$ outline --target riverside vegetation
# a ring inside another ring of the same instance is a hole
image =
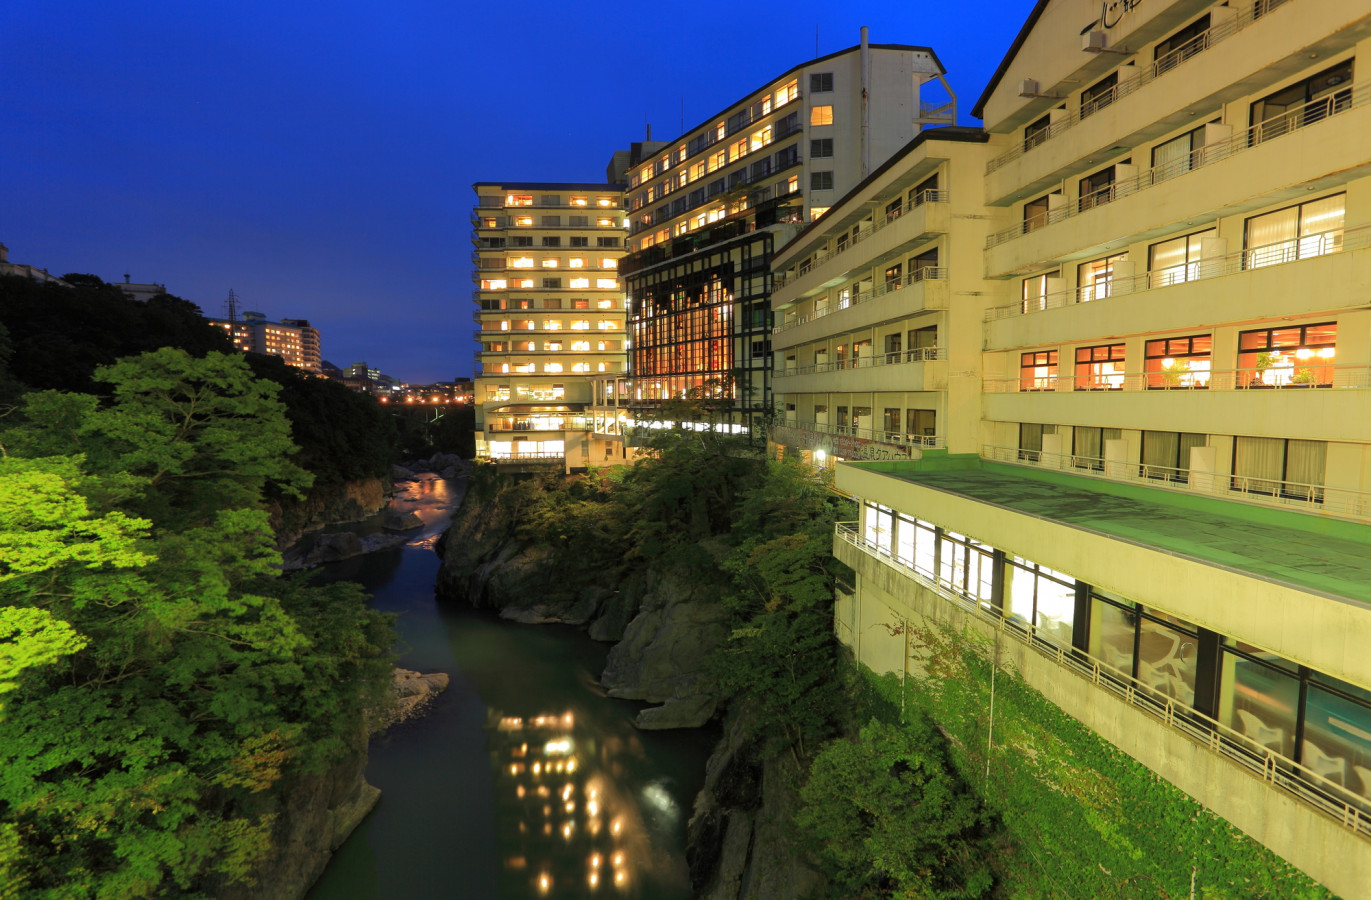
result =
[[[853,575],[831,555],[833,522],[855,518],[855,510],[798,462],[765,460],[709,433],[661,431],[652,440],[652,456],[630,468],[513,481],[480,467],[447,540],[439,595],[495,608],[509,619],[579,623],[598,639],[615,641],[601,681],[611,695],[661,703],[638,714],[640,728],[691,727],[721,714],[725,725],[689,826],[688,858],[695,895],[710,900],[821,898],[1327,898],[1327,891],[1053,707],[1008,671],[999,672],[994,751],[987,766],[990,650],[966,635],[921,628],[912,641],[915,657],[908,682],[855,667],[833,636],[833,591]]]
[[[284,896],[301,893],[325,862],[335,830],[365,810],[365,720],[391,690],[390,620],[367,609],[364,592],[346,582],[319,587],[279,576],[278,529],[302,526],[329,488],[383,476],[392,455],[388,422],[367,398],[237,352],[184,301],[165,295],[140,304],[86,275],[71,289],[0,278],[0,887],[0,897]]]

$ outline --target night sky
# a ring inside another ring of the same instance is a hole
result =
[[[601,181],[611,152],[641,138],[649,121],[656,139],[672,139],[690,127],[800,62],[821,55],[854,45],[865,23],[872,42],[931,45],[945,66],[965,125],[970,109],[1034,4],[1029,0],[922,3],[636,3],[564,4],[521,2],[264,3],[7,0],[0,4],[0,232],[12,260],[55,272],[90,272],[110,281],[156,282],[218,316],[231,287],[245,305],[272,318],[307,318],[321,331],[324,357],[342,367],[361,359],[404,381],[429,382],[471,375],[473,354],[469,222],[475,180]]]

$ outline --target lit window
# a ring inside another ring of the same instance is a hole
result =
[[[548,320],[544,320],[543,325],[544,330],[560,330],[562,326],[561,320],[553,319]]]
[[[497,227],[497,219],[493,217],[487,217],[482,219],[482,227],[489,228],[493,228]]]
[[[617,268],[617,259],[611,258],[601,258],[599,262],[600,268],[612,269]]]
[[[481,281],[481,288],[484,290],[497,290],[506,289],[508,285],[506,279],[487,279]]]
[[[590,324],[588,320],[578,320],[572,322],[570,326],[571,330],[587,331],[590,327]]]
[[[588,204],[588,197],[571,196],[569,200],[569,205],[575,207],[586,207]]]
[[[568,260],[568,268],[584,268],[586,263],[585,258],[572,258]]]
[[[544,365],[543,369],[544,373],[560,373],[564,371],[562,364],[557,362],[549,362]]]
[[[833,107],[830,105],[812,107],[810,121],[811,126],[833,125]]]
[[[601,217],[596,219],[596,223],[597,227],[615,227],[615,220],[610,217]]]
[[[590,278],[579,277],[581,278],[572,278],[570,281],[570,289],[585,289],[590,287]]]
[[[588,373],[590,370],[590,364],[586,362],[578,362],[572,365],[572,371],[578,373]]]
[[[549,341],[544,342],[543,349],[550,352],[557,352],[561,351],[563,346],[561,341]]]
[[[544,258],[541,262],[541,266],[545,268],[556,268],[560,265],[560,261],[555,258]]]
[[[534,285],[533,279],[529,278],[525,279],[515,279],[514,283],[514,287],[522,289],[531,289]]]
[[[792,101],[798,97],[798,81],[793,81],[774,92],[775,101],[775,105],[779,106]]]
[[[536,371],[536,367],[534,363],[525,363],[514,366],[515,373],[531,374]]]
[[[617,323],[612,320],[599,320],[597,326],[599,330],[615,330],[617,327]]]
[[[610,299],[602,299],[597,302],[597,309],[613,309],[615,300]]]
[[[589,341],[573,341],[570,346],[572,351],[581,352],[585,352],[590,350],[590,345]]]
[[[532,216],[516,216],[513,221],[515,226],[520,227],[529,227],[533,225],[533,220]]]
[[[534,264],[534,260],[529,257],[516,257],[509,260],[509,266],[512,268],[532,268]]]
[[[505,205],[509,207],[532,206],[533,202],[533,197],[529,194],[511,194],[506,197]]]
[[[617,280],[610,278],[600,278],[596,280],[596,288],[601,289],[608,289],[612,290],[617,288]]]
[[[820,217],[829,211],[829,207],[811,207],[810,216],[811,221],[818,219]]]

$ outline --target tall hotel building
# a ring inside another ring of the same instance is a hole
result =
[[[627,194],[630,253],[622,265],[629,302],[631,403],[646,408],[672,398],[696,397],[720,402],[735,427],[749,429],[761,424],[770,404],[770,265],[773,252],[912,138],[923,124],[952,122],[952,103],[936,107],[921,103],[921,85],[944,74],[932,51],[924,47],[866,43],[864,29],[862,44],[796,66],[707,119],[627,170]]]
[[[478,350],[475,386],[477,455],[506,467],[560,466],[569,471],[606,458],[606,447],[598,447],[587,416],[592,378],[625,372],[625,305],[619,270],[625,238],[622,184],[480,182],[473,186],[477,196],[472,232]]]
[[[838,527],[834,553],[857,571],[855,594],[839,597],[835,627],[861,661],[879,671],[903,671],[909,640],[889,623],[943,623],[999,637],[1001,657],[1053,703],[1341,896],[1371,895],[1371,186],[1371,16],[1366,3],[1341,0],[1155,0],[1098,4],[1039,1],[977,106],[990,143],[924,141],[862,187],[874,205],[849,197],[779,258],[777,385],[790,429],[774,439],[845,455],[836,484],[860,501],[860,522]],[[819,442],[853,437],[895,449],[884,460],[857,461],[862,445]],[[963,189],[981,191],[983,219],[958,220]],[[958,178],[973,149],[985,152],[976,188]],[[839,361],[891,363],[838,372]],[[981,314],[957,317],[963,301]],[[904,308],[878,309],[903,294]]]

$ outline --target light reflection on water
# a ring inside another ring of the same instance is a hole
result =
[[[432,592],[438,559],[424,546],[446,527],[445,503],[435,498],[452,495],[445,482],[413,481],[391,507],[416,511],[427,524],[410,545],[327,567],[329,576],[354,578],[373,591],[373,608],[397,614],[405,668],[449,672],[452,683],[426,716],[401,725],[372,741],[368,780],[383,791],[382,802],[345,844],[310,895],[311,900],[378,898],[615,898],[685,899],[690,896],[683,853],[684,819],[700,782],[713,734],[702,732],[640,732],[631,724],[638,705],[605,697],[595,683],[609,649],[569,627],[516,625],[473,610],[437,605]]]

